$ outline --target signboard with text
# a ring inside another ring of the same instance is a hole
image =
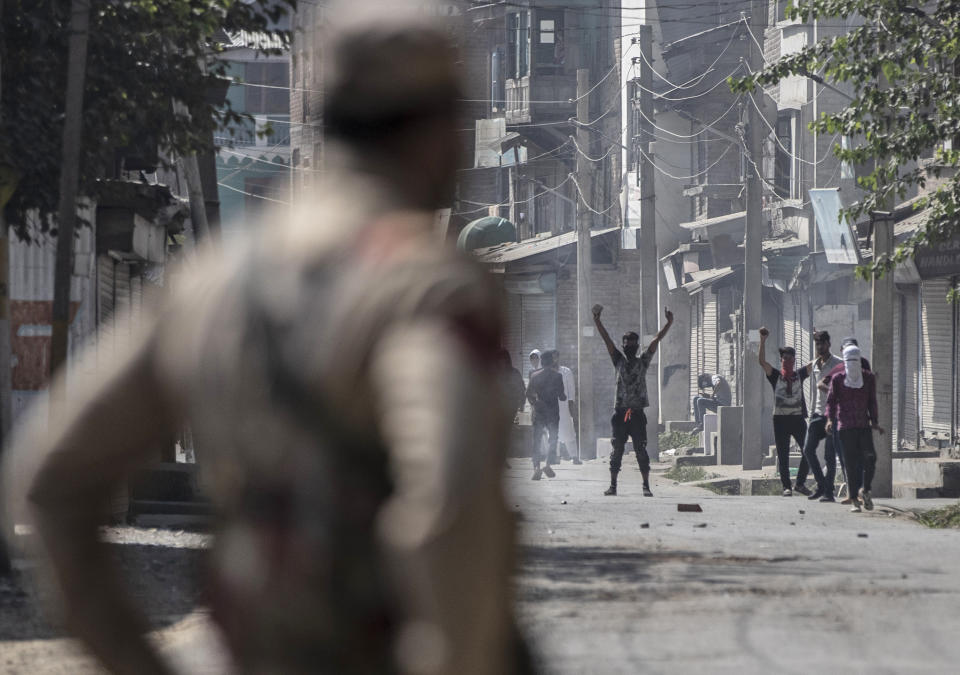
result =
[[[921,279],[960,275],[960,234],[938,243],[921,247],[917,250],[914,262]]]

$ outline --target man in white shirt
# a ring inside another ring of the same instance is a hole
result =
[[[813,378],[811,414],[804,445],[803,453],[809,463],[811,472],[818,485],[816,491],[807,499],[834,502],[834,487],[837,454],[833,434],[827,434],[825,428],[827,420],[824,414],[824,408],[827,396],[826,392],[820,390],[818,386],[822,379],[830,374],[837,365],[842,364],[842,360],[831,353],[830,335],[826,330],[814,333],[817,358],[806,366]],[[821,439],[825,440],[825,450],[824,454],[825,472],[821,467],[816,452]]]
[[[573,460],[573,464],[581,464],[579,453],[575,420],[577,415],[576,400],[576,384],[572,371],[562,363],[559,350],[554,351],[554,363],[560,363],[559,371],[563,379],[564,387],[567,398],[566,405],[561,405],[559,426],[560,460]]]

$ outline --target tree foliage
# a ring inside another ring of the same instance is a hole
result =
[[[837,146],[833,150],[839,158],[854,165],[874,164],[873,171],[856,179],[867,195],[845,211],[854,220],[877,210],[889,211],[899,202],[920,190],[916,208],[926,210],[926,225],[898,248],[892,258],[875,260],[867,271],[880,275],[916,252],[917,247],[942,241],[960,232],[960,176],[956,170],[960,158],[960,0],[913,2],[906,0],[803,0],[786,8],[787,18],[807,21],[830,18],[847,20],[852,27],[847,34],[827,38],[778,60],[756,74],[733,83],[734,89],[742,91],[776,83],[790,75],[817,76],[852,93],[854,100],[846,109],[822,114],[810,124],[811,131],[848,136],[853,141],[847,149]],[[925,190],[930,177],[947,179],[930,190]]]
[[[227,104],[220,107],[208,96],[218,79],[226,76],[226,64],[222,58],[221,31],[280,32],[270,29],[283,14],[292,10],[297,0],[272,0],[250,3],[239,0],[89,0],[91,7],[87,71],[84,96],[80,194],[94,194],[96,180],[112,171],[119,149],[158,145],[163,155],[174,157],[191,152],[202,152],[212,147],[212,132],[244,118]],[[2,124],[0,128],[0,165],[19,175],[19,186],[5,209],[8,220],[22,233],[27,212],[38,212],[42,225],[55,227],[62,142],[70,0],[4,0],[2,20]],[[174,101],[184,104],[190,116],[174,113]]]

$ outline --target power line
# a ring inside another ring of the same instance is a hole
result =
[[[227,148],[221,147],[218,151],[241,157],[257,162],[280,167],[293,171],[312,172],[322,172],[322,169],[313,169],[306,167],[296,167],[294,166],[271,161],[256,157],[243,153],[234,151]]]
[[[831,158],[831,155],[826,155],[821,159],[816,162],[805,160],[797,156],[783,145],[779,138],[775,129],[766,119],[751,93],[749,97],[760,118],[771,132],[774,140],[781,150],[795,160],[804,164],[811,166],[816,166]],[[838,131],[829,142],[833,144],[840,135]]]
[[[730,143],[714,162],[701,171],[688,176],[677,176],[668,172],[657,165],[653,158],[644,151],[638,147],[637,149],[642,156],[653,165],[654,168],[662,174],[670,178],[677,180],[690,180],[706,174],[722,160],[732,147],[736,145],[735,143]]]
[[[615,150],[620,149],[615,145],[611,145],[607,152],[600,157],[596,158],[592,157],[582,150],[577,142],[575,137],[571,137],[574,146],[579,154],[589,161],[594,162],[601,162],[608,158],[613,152]]]
[[[647,117],[643,110],[637,109],[643,119],[653,126],[656,129],[678,138],[696,138],[701,133],[706,130],[714,130],[713,127],[729,113],[741,101],[741,96],[738,96],[733,102],[729,108],[717,118],[711,122],[704,125],[695,133],[690,135],[678,134],[665,128],[659,126]]]
[[[737,29],[733,31],[732,35],[723,49],[717,57],[704,71],[700,76],[694,78],[696,82],[691,81],[682,85],[678,85],[672,82],[656,71],[652,64],[648,60],[641,49],[641,58],[650,69],[652,73],[669,85],[675,90],[681,90],[690,89],[698,86],[706,76],[721,59],[726,54],[740,30],[738,25]],[[738,24],[743,22],[742,17]]]
[[[619,200],[614,201],[612,204],[602,211],[596,209],[586,201],[581,188],[575,176],[571,173],[570,178],[574,183],[579,200],[585,208],[595,214],[602,216],[608,217],[607,215],[609,211],[619,204]]]
[[[289,206],[289,202],[279,200],[261,195],[254,194],[228,185],[218,181],[217,185],[232,191],[251,197],[271,202]]]
[[[722,84],[726,84],[727,80],[738,72],[743,68],[742,62],[730,73],[719,80],[707,90],[698,94],[684,97],[668,97],[654,91],[635,82],[635,85],[642,90],[652,94],[658,99],[663,101],[678,102],[700,98],[710,93]]]

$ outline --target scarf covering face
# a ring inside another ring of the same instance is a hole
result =
[[[861,358],[861,353],[859,347],[855,345],[849,345],[843,349],[843,356],[845,371],[845,376],[844,383],[847,387],[855,389],[863,388],[863,378]]]
[[[786,383],[786,395],[793,395],[792,386],[793,382],[796,377],[794,367],[795,362],[791,361],[789,364],[781,360],[781,376]]]

